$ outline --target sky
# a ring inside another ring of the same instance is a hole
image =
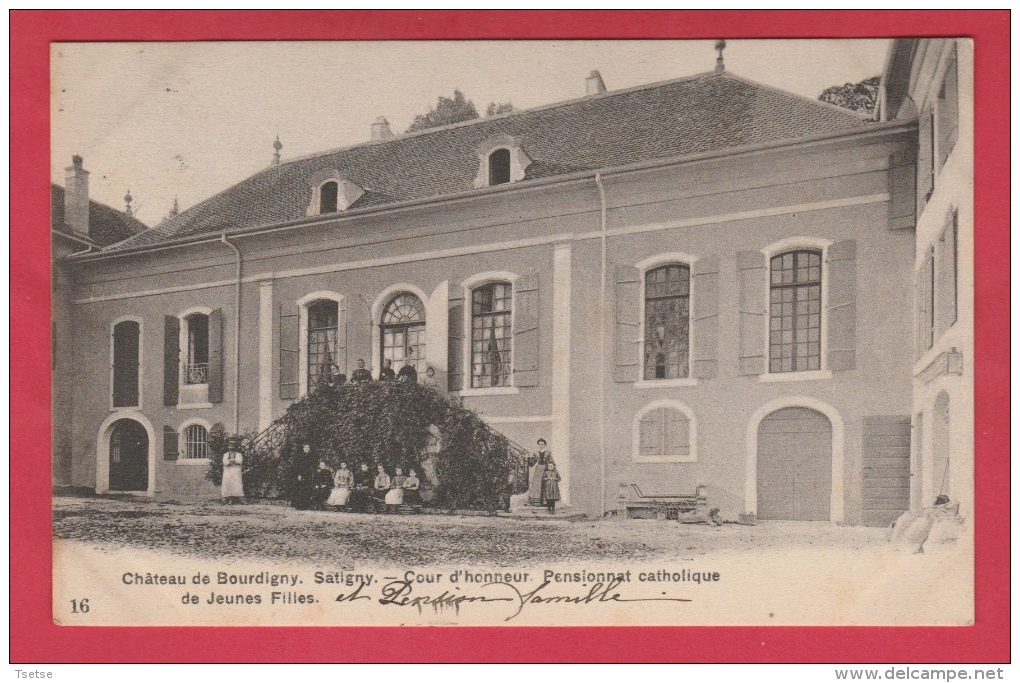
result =
[[[151,43],[57,43],[51,48],[51,180],[61,185],[73,154],[83,155],[93,199],[122,210],[126,191],[130,189],[137,218],[153,226],[167,214],[176,196],[182,211],[270,165],[273,142],[279,134],[284,160],[368,141],[375,117],[386,116],[395,134],[405,131],[413,118],[459,88],[482,114],[489,102],[510,102],[520,110],[584,96],[587,74],[599,70],[609,91],[711,71],[715,65],[714,40],[682,41],[233,42]],[[724,53],[726,69],[731,73],[815,99],[828,86],[858,81],[880,74],[888,46],[887,40],[729,40]]]

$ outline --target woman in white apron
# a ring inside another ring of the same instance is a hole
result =
[[[231,439],[228,443],[228,450],[223,455],[223,471],[221,487],[221,502],[228,504],[233,504],[243,501],[244,497],[242,468],[243,456],[238,450],[239,444],[236,439]]]

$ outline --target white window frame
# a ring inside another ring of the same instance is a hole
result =
[[[178,409],[195,409],[210,408],[214,405],[208,401],[208,381],[203,384],[187,384],[186,379],[186,373],[188,362],[188,317],[194,314],[203,314],[207,316],[211,316],[213,309],[207,307],[195,306],[178,313],[179,331],[178,347],[179,351],[178,376]]]
[[[520,139],[504,134],[498,134],[489,138],[475,149],[479,159],[480,167],[473,184],[475,188],[498,187],[505,185],[511,185],[524,179],[526,170],[533,161],[522,148]],[[489,175],[489,164],[491,154],[500,149],[506,149],[510,154],[510,177],[509,182],[498,185],[491,185]]]
[[[145,375],[144,356],[144,319],[134,315],[124,315],[113,320],[109,327],[109,357],[108,398],[110,412],[128,410],[141,410],[144,404],[144,379]],[[133,321],[139,324],[139,338],[138,342],[139,348],[138,375],[138,404],[134,406],[114,406],[114,332],[116,325],[126,321]]]
[[[685,403],[672,399],[659,399],[646,404],[636,413],[632,423],[632,462],[637,463],[657,464],[662,463],[692,463],[697,462],[697,422],[693,411]],[[686,457],[650,457],[642,456],[640,452],[641,422],[643,417],[650,412],[662,408],[675,410],[685,415],[688,421],[688,442],[689,452]]]
[[[828,248],[833,244],[832,240],[817,237],[797,236],[780,240],[765,247],[761,252],[765,257],[765,279],[764,308],[765,312],[763,324],[765,332],[764,347],[765,371],[758,378],[758,382],[788,382],[826,380],[832,378],[832,373],[827,366],[828,326],[828,313],[827,309],[829,280],[827,261]],[[821,281],[819,369],[788,372],[771,372],[771,331],[770,327],[771,313],[771,259],[776,256],[793,250],[821,250]]]
[[[346,323],[347,298],[343,295],[333,291],[321,290],[304,295],[297,301],[299,312],[299,397],[307,396],[308,386],[308,306],[317,301],[324,300],[335,301],[338,305],[338,337],[342,332],[346,338],[347,329],[344,323],[343,330],[339,329],[341,319]]]
[[[487,271],[472,276],[459,283],[464,292],[463,320],[464,338],[461,361],[465,387],[457,393],[461,396],[475,396],[518,395],[520,389],[514,385],[515,352],[514,347],[514,334],[516,323],[516,303],[517,281],[521,278],[518,274],[508,271]],[[472,304],[473,290],[479,287],[498,282],[508,282],[511,286],[511,316],[510,339],[511,364],[509,385],[498,387],[473,387],[472,364]]]
[[[205,428],[207,435],[207,443],[213,426],[206,420],[199,418],[191,418],[180,425],[178,429],[178,459],[175,461],[177,465],[187,466],[198,465],[208,465],[212,458],[189,458],[185,457],[186,449],[186,431],[188,427],[197,425]]]
[[[699,383],[693,376],[694,351],[694,337],[696,333],[693,314],[695,301],[694,264],[699,258],[683,252],[666,252],[652,256],[634,264],[640,273],[639,319],[638,338],[635,342],[639,347],[638,377],[633,387],[643,389],[695,386]],[[686,265],[690,270],[688,357],[688,377],[667,379],[645,379],[645,279],[648,272],[663,265]]]
[[[348,208],[364,194],[364,189],[344,176],[341,172],[335,169],[324,169],[313,176],[311,180],[311,200],[305,214],[309,216],[329,216],[341,213]],[[327,182],[336,182],[338,187],[336,212],[323,213],[320,211],[321,189]]]

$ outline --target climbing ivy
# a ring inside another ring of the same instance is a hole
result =
[[[395,467],[416,470],[433,507],[482,510],[499,510],[507,505],[512,470],[521,471],[522,457],[506,437],[491,429],[478,415],[431,387],[413,382],[373,382],[335,387],[325,385],[290,406],[261,440],[251,433],[243,436],[245,490],[248,495],[273,495],[289,498],[296,478],[297,456],[307,442],[316,460],[324,460],[333,471],[344,461],[353,472],[364,462],[374,475],[380,463],[392,477]],[[210,445],[214,454],[206,477],[218,485],[222,476],[222,458],[227,436]]]

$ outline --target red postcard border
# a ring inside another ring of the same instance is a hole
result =
[[[11,252],[10,662],[15,663],[102,662],[269,662],[406,661],[407,656],[435,662],[539,661],[544,662],[1009,662],[1009,646],[1009,90],[1009,11],[561,11],[14,11],[10,12]],[[57,627],[51,619],[51,531],[49,321],[44,314],[50,299],[49,224],[49,44],[54,41],[356,39],[500,39],[882,37],[941,35],[975,38],[976,357],[975,362],[976,454],[976,623],[969,627],[515,627],[511,637],[500,627],[322,627],[252,628],[230,627]]]

